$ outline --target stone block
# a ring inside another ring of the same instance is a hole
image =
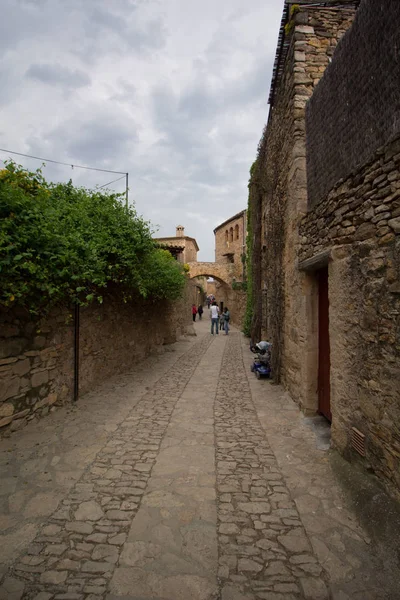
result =
[[[314,35],[315,33],[314,27],[307,25],[296,25],[295,30],[296,33],[300,33],[310,35]],[[309,43],[314,40],[310,40],[306,43]]]
[[[305,62],[306,58],[306,56],[305,52],[303,52],[295,51],[294,55],[295,61],[300,62]]]
[[[5,403],[1,405],[0,406],[0,418],[4,417],[8,417],[12,415],[14,412],[14,406],[10,403]]]
[[[398,217],[396,218],[390,219],[388,222],[389,227],[391,227],[397,235],[398,234],[400,233],[400,217]]]
[[[9,380],[6,380],[5,385],[4,385],[2,394],[0,396],[0,401],[2,401],[6,400],[15,396],[19,393],[20,387],[20,379],[19,377],[15,377]]]
[[[12,415],[7,417],[3,417],[5,418],[0,419],[0,428],[5,426],[11,423],[13,419]]]
[[[358,228],[354,236],[356,240],[361,241],[368,239],[375,236],[376,230],[375,226],[373,224],[369,223],[362,223]]]
[[[57,585],[64,583],[68,575],[68,571],[48,571],[41,574],[40,578],[40,582],[44,584]]]
[[[17,363],[13,365],[13,370],[14,374],[21,376],[22,376],[29,372],[30,368],[30,360],[27,358],[23,359],[25,360],[21,360],[17,362]]]
[[[48,376],[48,372],[49,371],[45,370],[44,371],[40,371],[32,375],[31,380],[32,387],[38,387],[48,382],[49,377]]]
[[[24,338],[11,338],[7,339],[3,339],[0,349],[0,358],[14,357],[18,355],[21,355],[28,344],[28,340]]]

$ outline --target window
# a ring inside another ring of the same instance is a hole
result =
[[[238,240],[239,238],[239,226],[240,225],[236,224],[235,229],[235,240]]]
[[[232,242],[233,242],[233,228],[231,227],[229,231],[229,241]]]
[[[226,230],[225,233],[225,243],[228,243],[228,230]]]

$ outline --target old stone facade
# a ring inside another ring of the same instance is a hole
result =
[[[247,211],[243,210],[221,224],[214,230],[215,240],[215,259],[217,263],[234,265],[234,277],[238,280],[245,281],[246,275],[245,276],[244,258],[246,247]]]
[[[66,308],[59,308],[39,322],[32,321],[24,311],[13,310],[0,313],[0,433],[21,428],[30,420],[48,413],[56,403],[61,404],[72,400],[74,387],[74,314]],[[83,393],[112,376],[127,371],[130,367],[153,351],[158,351],[163,344],[175,342],[179,335],[184,334],[191,318],[190,304],[196,301],[197,288],[189,279],[183,299],[175,302],[152,303],[141,300],[127,304],[121,301],[117,295],[105,297],[103,305],[94,305],[80,310],[79,353],[79,391]]]
[[[400,6],[396,1],[364,0],[359,7],[357,2],[336,2],[291,7],[291,1],[285,7],[270,99],[271,111],[259,151],[252,210],[253,225],[261,257],[257,292],[261,302],[256,308],[263,335],[274,343],[274,372],[306,412],[319,411],[332,421],[332,443],[349,457],[363,456],[362,461],[385,479],[393,493],[400,489],[399,371],[399,284],[400,266],[399,243],[400,123],[394,83],[400,76],[395,43]]]
[[[260,147],[261,193],[253,217],[261,214],[259,238],[262,264],[261,268],[260,293],[255,294],[262,302],[261,337],[267,336],[274,345],[274,368],[276,374],[288,388],[293,397],[300,402],[305,393],[304,360],[302,345],[307,333],[302,315],[303,311],[302,276],[296,267],[299,242],[299,223],[307,208],[305,113],[306,103],[330,61],[338,41],[351,24],[356,9],[347,2],[345,6],[299,8],[296,12],[286,5],[281,31],[283,37],[282,46],[278,48],[276,70],[270,98],[271,107],[268,122]]]
[[[181,224],[176,227],[176,237],[169,237],[155,238],[155,241],[159,242],[162,246],[168,248],[175,258],[181,263],[186,264],[193,261],[197,261],[197,253],[199,248],[195,239],[184,234],[184,228]]]

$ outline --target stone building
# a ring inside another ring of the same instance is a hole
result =
[[[245,264],[244,259],[246,247],[247,214],[247,210],[243,210],[232,217],[225,221],[214,230],[215,240],[215,259],[217,263],[233,263],[235,267],[234,271],[236,280],[245,281]]]
[[[234,286],[246,280],[245,263],[247,219],[247,210],[243,210],[228,219],[214,229],[215,241],[216,274],[219,266],[229,265],[229,282],[227,282],[216,279],[214,294],[221,308],[227,306],[231,312],[233,324],[240,328],[243,323],[246,304],[246,294],[244,290]]]
[[[183,225],[178,225],[176,228],[176,237],[169,237],[153,238],[163,246],[165,246],[178,261],[185,264],[190,262],[197,261],[197,252],[200,250],[194,237],[185,236]]]
[[[305,412],[324,414],[332,423],[332,443],[349,458],[357,458],[383,478],[396,495],[400,489],[400,282],[400,172],[400,118],[398,98],[399,62],[396,53],[400,4],[395,0],[332,1],[319,3],[285,2],[270,97],[270,112],[251,177],[249,200],[254,257],[252,274],[254,302],[253,335],[265,337],[274,343],[274,372]]]

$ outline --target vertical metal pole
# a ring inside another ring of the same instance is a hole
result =
[[[79,397],[79,342],[80,320],[80,309],[79,304],[75,304],[74,321],[74,396],[73,398],[76,403]]]
[[[126,176],[126,207],[128,210],[128,177],[129,175],[127,171]]]

